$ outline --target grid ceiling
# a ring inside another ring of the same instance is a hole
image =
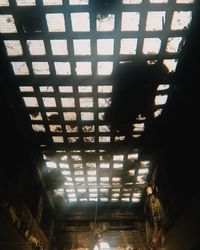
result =
[[[118,148],[117,152],[111,148],[122,144],[126,137],[122,134],[112,130],[104,120],[105,112],[112,102],[112,92],[114,83],[110,76],[114,68],[120,63],[126,63],[129,57],[138,58],[142,57],[151,62],[159,58],[168,68],[170,72],[175,71],[181,49],[184,43],[185,36],[191,21],[194,0],[125,0],[117,1],[113,7],[105,1],[105,7],[103,11],[100,4],[94,4],[99,1],[79,0],[0,0],[0,28],[1,38],[6,49],[8,58],[13,70],[13,78],[21,94],[33,129],[40,142],[41,151],[44,157],[46,167],[51,174],[58,170],[64,178],[63,186],[55,190],[55,194],[62,196],[68,202],[100,201],[105,202],[139,202],[146,184],[151,167],[151,159],[142,159],[138,147],[127,148]],[[167,100],[170,82],[161,82],[158,87],[151,116],[156,117],[160,115]],[[138,116],[133,126],[132,137],[136,142],[145,128],[146,117]]]

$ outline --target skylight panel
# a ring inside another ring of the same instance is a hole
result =
[[[129,175],[134,176],[135,174],[135,169],[131,169],[127,172],[129,172]]]
[[[95,131],[95,127],[91,125],[89,126],[83,126],[82,128],[83,132],[88,133],[94,132]]]
[[[154,112],[154,116],[155,118],[161,115],[162,111],[162,109],[158,109]]]
[[[137,39],[133,38],[129,38],[125,39],[121,39],[120,44],[120,54],[136,54],[137,43]]]
[[[109,61],[102,61],[97,63],[97,67],[98,75],[110,75],[112,73],[113,67],[113,62]]]
[[[50,131],[52,132],[61,133],[62,131],[61,125],[49,125]]]
[[[123,161],[124,159],[124,155],[113,155],[113,161]]]
[[[39,132],[45,132],[45,128],[44,125],[40,124],[32,124],[32,127],[34,131]]]
[[[162,105],[166,103],[168,96],[169,95],[156,95],[155,100],[155,105]]]
[[[163,30],[165,23],[165,18],[166,12],[164,11],[149,11],[147,15],[146,24],[146,30],[149,31],[158,31]]]
[[[142,0],[123,0],[123,4],[138,4],[142,3]]]
[[[168,3],[168,0],[149,0],[151,4],[152,3]]]
[[[20,41],[18,40],[4,40],[4,42],[7,52],[8,56],[19,56],[23,55],[23,52]]]
[[[93,98],[89,97],[82,97],[84,98],[79,98],[80,106],[81,108],[88,107],[86,108],[90,107],[93,107]]]
[[[92,92],[92,86],[78,86],[78,92],[83,93],[88,93]]]
[[[9,1],[7,0],[1,0],[0,2],[0,6],[3,6],[1,7],[5,6],[9,6]]]
[[[46,14],[47,25],[48,27],[49,32],[64,32],[65,30],[65,24],[64,15],[61,13],[56,13],[52,14]]]
[[[62,93],[73,93],[73,87],[71,86],[59,86],[59,92]]]
[[[67,139],[69,143],[74,143],[78,142],[79,138],[80,137],[68,137]]]
[[[91,55],[91,48],[90,39],[74,39],[73,41],[74,47],[74,51],[75,55]]]
[[[29,70],[27,66],[26,62],[11,62],[13,69],[15,75],[29,75]]]
[[[182,30],[188,28],[192,18],[192,12],[190,11],[174,11],[174,12],[171,25],[171,29],[174,30]]]
[[[99,142],[102,143],[109,143],[111,139],[110,136],[99,136]]]
[[[48,62],[32,62],[32,64],[33,70],[36,75],[49,75],[50,73],[49,69],[49,65]]]
[[[174,53],[178,52],[180,44],[182,40],[182,37],[171,37],[169,38],[168,38],[166,50],[167,52]]]
[[[102,197],[100,199],[101,202],[108,202],[108,198]]]
[[[88,170],[87,173],[88,175],[92,175],[96,176],[96,170]]]
[[[160,50],[161,44],[161,40],[158,38],[144,38],[143,49],[143,53],[146,54],[158,54]]]
[[[44,106],[47,107],[56,107],[56,105],[55,98],[51,97],[45,97],[41,98],[43,99]]]
[[[69,62],[54,62],[54,64],[57,76],[58,75],[71,75],[71,67]]]
[[[122,12],[121,29],[123,31],[138,31],[139,29],[140,14],[137,12]]]
[[[54,162],[48,161],[50,162],[46,162],[47,168],[52,169],[56,169],[57,168],[57,164]]]
[[[75,99],[73,98],[61,98],[61,101],[62,107],[67,108],[74,108],[75,106]]]
[[[29,114],[29,115],[32,121],[33,120],[43,120],[42,116],[40,112],[35,112],[37,113],[33,113]]]
[[[138,170],[138,174],[145,175],[149,173],[149,169],[147,168],[143,168]]]
[[[69,169],[69,164],[63,163],[59,163],[60,168],[63,169]]]
[[[63,143],[64,141],[62,136],[54,136],[52,137],[53,141],[53,142],[58,143]]]
[[[176,0],[176,3],[185,4],[195,3],[193,2],[196,0]]]
[[[65,122],[66,121],[74,121],[78,118],[76,118],[76,113],[74,112],[64,112],[63,114]]]
[[[45,55],[46,53],[43,40],[27,40],[27,44],[31,55]]]
[[[140,202],[140,199],[138,198],[132,198],[132,202],[136,203]]]
[[[163,62],[167,67],[170,73],[171,72],[175,72],[176,71],[176,67],[178,62],[177,59],[166,59],[164,60],[163,61]]]
[[[111,99],[109,98],[98,98],[98,106],[102,108],[109,107],[111,102]]]
[[[78,132],[78,127],[76,126],[70,125],[66,125],[65,127],[67,132],[70,133],[74,133]]]
[[[88,5],[89,4],[89,0],[69,0],[69,4],[72,5]]]
[[[34,90],[32,86],[22,86],[18,88],[21,90],[19,91],[24,92],[34,92]]]
[[[60,39],[56,39],[54,40],[50,40],[52,53],[54,55],[68,55],[68,51],[67,42],[68,41]]]
[[[75,68],[77,75],[91,75],[92,73],[91,62],[76,62],[76,68]]]
[[[110,164],[108,163],[100,163],[99,166],[100,168],[105,169],[109,169],[110,168]]]
[[[103,16],[102,14],[102,17],[99,13],[99,15],[97,15],[96,25],[97,31],[101,31],[105,32],[108,31],[112,31],[114,30],[115,20],[115,15],[111,14],[106,15],[108,16]]]
[[[41,86],[43,87],[39,87],[41,93],[42,92],[49,93],[54,92],[54,91],[53,87],[49,86]]]
[[[139,155],[137,154],[139,153],[136,153],[132,154],[128,154],[128,160],[133,161],[137,160]]]
[[[110,130],[108,126],[106,125],[102,125],[100,126],[99,127],[99,132],[110,132]]]
[[[123,169],[123,163],[113,163],[113,168],[116,169]]]
[[[90,30],[90,20],[89,13],[85,12],[85,13],[83,12],[81,13],[71,13],[72,30],[75,32],[89,32]]]
[[[12,15],[0,15],[0,33],[17,33],[17,30],[15,25],[15,21]]]
[[[25,103],[26,107],[38,107],[38,105],[39,107],[38,102],[36,97],[23,97],[23,99]]]
[[[87,121],[94,120],[94,113],[92,112],[81,112],[81,120],[83,121]]]
[[[98,92],[101,93],[112,93],[112,86],[110,85],[106,85],[104,86],[98,86]]]
[[[97,54],[100,55],[113,55],[114,51],[114,39],[97,39]]]
[[[49,5],[62,5],[63,4],[62,0],[43,0],[43,4],[48,6]]]
[[[36,5],[36,4],[35,0],[17,0],[17,5],[20,6],[32,6]]]

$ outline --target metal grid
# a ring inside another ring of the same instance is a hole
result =
[[[129,57],[136,58],[142,57],[151,62],[155,60],[161,60],[171,71],[175,71],[176,66],[192,16],[194,0],[128,0],[118,1],[112,6],[105,1],[108,8],[101,9],[102,4],[94,4],[97,1],[77,0],[0,0],[0,33],[8,55],[8,59],[12,66],[14,80],[19,89],[29,116],[31,125],[39,141],[40,145],[48,171],[52,174],[57,169],[64,177],[64,185],[54,192],[62,196],[69,202],[99,201],[106,202],[139,202],[147,180],[151,163],[149,159],[141,159],[138,148],[133,145],[126,147],[124,143],[125,136],[112,130],[104,120],[104,115],[112,100],[113,81],[111,77],[112,71],[119,63],[127,62]],[[159,84],[155,98],[155,106],[151,112],[153,117],[160,115],[167,100],[170,82],[163,82]],[[133,125],[133,131],[132,135],[135,143],[145,129],[145,117],[138,117]]]

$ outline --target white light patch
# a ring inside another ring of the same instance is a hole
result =
[[[46,6],[51,5],[62,5],[63,4],[62,0],[43,0],[43,5],[48,5]]]
[[[8,56],[19,56],[23,55],[23,52],[20,41],[18,40],[4,40],[4,42],[7,52]]]
[[[108,126],[106,125],[102,125],[100,126],[99,127],[99,132],[110,132],[110,130]]]
[[[97,67],[98,75],[111,75],[113,68],[113,62],[107,61],[102,61],[97,63]]]
[[[123,161],[124,159],[124,155],[113,155],[113,161]]]
[[[155,118],[161,115],[162,111],[162,109],[158,109],[154,112],[154,116]]]
[[[156,95],[155,100],[155,105],[164,105],[166,103],[168,96],[169,95]]]
[[[45,97],[41,98],[43,99],[44,106],[47,107],[56,107],[56,105],[55,98],[51,97]]]
[[[169,89],[170,85],[168,84],[159,84],[157,90],[160,91],[166,90]]]
[[[86,108],[84,107],[90,108],[88,107],[93,107],[93,98],[88,97],[84,97],[79,99],[81,109],[82,108]]]
[[[140,198],[132,198],[132,202],[135,203],[136,203],[140,202]]]
[[[142,168],[144,169],[139,169],[138,172],[138,174],[145,175],[147,175],[149,173],[149,169],[147,168]]]
[[[17,33],[17,30],[15,25],[15,21],[12,15],[0,15],[0,33]]]
[[[81,112],[81,120],[83,121],[87,121],[94,120],[94,113],[92,112]]]
[[[76,62],[76,68],[75,68],[77,75],[91,75],[92,73],[91,62]]]
[[[177,59],[165,59],[164,61],[163,59],[163,64],[166,65],[170,73],[171,72],[175,72],[176,70],[177,63],[178,63]]]
[[[0,5],[1,7],[5,6],[9,6],[9,1],[7,0],[2,0],[0,1]]]
[[[38,103],[37,98],[33,97],[23,97],[24,102],[27,108],[28,107],[38,107],[39,106]]]
[[[15,75],[29,75],[29,70],[27,66],[26,62],[11,62],[13,69]]]
[[[121,30],[124,31],[138,31],[139,29],[140,14],[137,12],[122,12]]]
[[[27,44],[31,55],[45,55],[46,53],[43,40],[27,40]]]
[[[72,5],[88,5],[89,1],[90,0],[69,0],[69,4]]]
[[[99,199],[101,200],[99,201],[104,202],[108,202],[108,198],[103,197]]]
[[[61,133],[62,131],[62,129],[60,125],[50,125],[49,127],[51,132],[57,133]]]
[[[174,30],[181,30],[186,29],[188,28],[192,18],[192,12],[190,11],[174,11],[174,12],[171,25],[171,29]]]
[[[64,32],[65,30],[65,24],[64,15],[61,13],[57,13],[53,14],[46,14],[47,25],[48,27],[49,32]]]
[[[137,43],[137,39],[133,38],[129,38],[125,39],[121,39],[120,44],[120,54],[136,54]]]
[[[100,55],[113,55],[114,51],[114,39],[97,39],[97,54]]]
[[[98,15],[97,16],[96,25],[97,31],[102,31],[104,32],[109,31],[113,31],[114,29],[115,19],[115,15],[109,14],[106,16],[101,16],[100,14]]]
[[[74,112],[64,112],[63,114],[65,122],[66,121],[74,121],[78,118],[76,118],[76,113]]]
[[[74,41],[73,39],[74,51],[75,55],[91,55],[91,46],[90,39],[75,39]]]
[[[67,139],[69,143],[74,143],[78,142],[79,138],[80,137],[68,137]]]
[[[36,5],[36,4],[35,0],[17,0],[17,5],[20,6],[32,6]]]
[[[74,108],[75,106],[75,99],[73,98],[61,98],[61,101],[62,107],[69,108]]]
[[[35,114],[34,112],[29,115],[32,121],[33,120],[43,120],[42,116],[40,112],[36,112]]]
[[[33,70],[36,75],[49,75],[50,73],[49,69],[49,65],[48,62],[32,62],[32,64]]]
[[[68,62],[54,62],[54,64],[57,76],[58,75],[71,75],[71,70],[70,63]]]
[[[158,38],[144,38],[143,49],[143,53],[146,54],[158,54],[160,50],[161,44],[161,40]]]
[[[63,163],[59,163],[60,168],[63,169],[69,169],[69,164]]]
[[[123,4],[140,4],[142,1],[143,0],[123,0]]]
[[[138,153],[133,153],[135,154],[129,154],[128,156],[128,160],[133,161],[138,160],[138,155],[139,157]]]
[[[135,175],[135,171],[136,170],[132,169],[128,171],[131,176],[134,176]]]
[[[54,39],[56,40],[50,40],[52,53],[54,55],[68,55],[68,51],[67,42],[66,40],[58,40]]]
[[[149,31],[158,31],[163,30],[165,24],[165,20],[166,12],[164,11],[149,11],[147,15],[146,24],[146,30]]]
[[[89,13],[85,12],[86,13],[71,13],[72,30],[75,32],[89,32],[90,30],[90,24]]]
[[[113,168],[116,169],[123,169],[123,163],[113,163]]]
[[[168,39],[167,44],[166,51],[170,53],[176,53],[180,50],[179,47],[181,40],[182,42],[182,37],[171,37],[169,38]]]

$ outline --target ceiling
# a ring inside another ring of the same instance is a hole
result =
[[[141,154],[140,138],[148,124],[161,115],[167,101],[172,83],[169,78],[152,83],[155,88],[154,103],[148,110],[146,114],[136,116],[131,125],[131,139],[127,140],[126,133],[112,127],[105,118],[114,98],[113,93],[116,89],[118,79],[113,76],[112,71],[120,71],[121,65],[134,65],[134,61],[144,60],[149,65],[153,65],[158,62],[165,65],[170,72],[174,72],[184,46],[184,42],[192,19],[192,12],[195,4],[193,0],[124,0],[118,1],[58,0],[0,0],[0,39],[5,49],[5,61],[11,68],[10,78],[12,82],[18,89],[25,111],[44,160],[44,167],[49,175],[49,189],[54,190],[54,195],[63,197],[66,203],[86,203],[90,202],[125,203],[138,204],[143,196],[149,178],[153,168],[153,162],[150,157]],[[119,116],[130,111],[130,107],[122,105]],[[122,100],[126,101],[126,96],[121,95]]]

